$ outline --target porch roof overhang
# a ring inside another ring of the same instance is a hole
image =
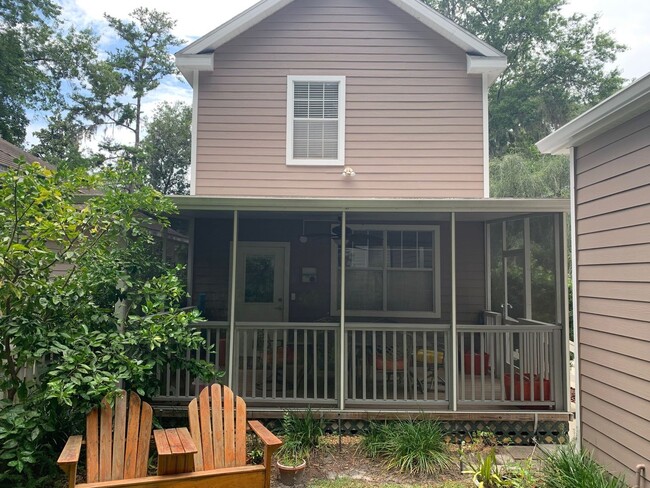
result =
[[[198,196],[173,196],[172,199],[180,211],[220,211],[237,210],[241,211],[334,212],[402,212],[425,213],[431,212],[489,214],[564,213],[570,211],[570,201],[566,199],[503,199],[499,198],[479,199],[339,199],[335,198],[327,199],[236,197]]]

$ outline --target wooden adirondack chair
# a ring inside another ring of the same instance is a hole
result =
[[[151,405],[142,401],[136,393],[130,392],[127,406],[127,393],[123,390],[121,395],[116,399],[114,410],[105,399],[101,407],[93,410],[88,414],[86,421],[86,456],[87,484],[76,485],[77,470],[82,442],[82,436],[70,436],[58,460],[58,464],[68,476],[68,486],[89,488],[103,486],[117,486],[114,481],[146,477],[147,472],[153,415]]]
[[[194,458],[195,470],[206,476],[215,475],[210,487],[241,486],[266,488],[270,487],[272,455],[283,443],[258,421],[249,421],[248,425],[264,445],[264,456],[263,465],[247,466],[246,435],[247,428],[246,405],[243,399],[235,396],[230,388],[216,384],[204,388],[200,393],[198,400],[193,398],[188,407],[190,432],[198,450]]]

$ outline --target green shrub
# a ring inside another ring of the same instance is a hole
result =
[[[324,434],[324,427],[322,419],[317,419],[314,415],[311,409],[307,409],[303,416],[299,416],[294,412],[285,411],[282,422],[282,427],[280,432],[285,442],[290,441],[301,446],[308,451],[315,449],[320,445],[321,439]]]
[[[414,474],[434,474],[450,466],[451,462],[449,450],[444,440],[442,429],[437,422],[429,420],[408,420],[382,424],[372,423],[364,437],[361,444],[361,450],[372,458],[383,457],[388,468],[395,468],[402,472]]]
[[[513,462],[506,465],[498,465],[495,450],[493,447],[486,456],[476,455],[476,462],[467,462],[468,469],[463,470],[463,474],[471,474],[474,482],[477,486],[484,488],[529,488],[537,486],[537,480],[532,467],[532,458],[522,463]]]
[[[307,459],[312,451],[320,446],[321,439],[324,434],[324,427],[322,419],[315,418],[311,409],[308,409],[301,417],[293,412],[285,411],[279,433],[283,439],[283,444],[278,451],[278,457],[284,465],[295,465],[300,464],[302,460]]]
[[[621,478],[613,477],[601,466],[596,462],[588,451],[578,450],[572,445],[566,445],[553,452],[547,452],[543,465],[543,472],[544,486],[548,488],[623,488],[627,486]]]

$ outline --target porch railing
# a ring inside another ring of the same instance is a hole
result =
[[[193,353],[196,358],[209,361],[221,370],[233,367],[233,387],[251,406],[284,408],[298,406],[337,407],[339,402],[339,381],[344,380],[344,405],[350,408],[377,409],[423,409],[449,410],[451,396],[455,391],[459,410],[525,408],[558,410],[564,408],[562,348],[562,327],[531,321],[522,321],[515,325],[457,325],[458,363],[454,366],[451,360],[451,330],[450,325],[354,323],[346,323],[344,355],[339,352],[340,325],[325,323],[237,323],[236,327],[233,360],[228,359],[228,325],[222,321],[196,324],[206,341],[206,347]],[[203,383],[188,372],[169,366],[159,374],[163,392],[157,400],[185,402],[198,394]],[[457,368],[457,384],[452,386],[452,366]]]
[[[158,377],[161,384],[161,395],[154,399],[154,401],[169,401],[188,402],[197,395],[204,384],[200,379],[191,375],[189,371],[179,368],[172,368],[171,364],[167,364],[166,368],[158,372]],[[206,360],[212,364],[220,371],[225,371],[229,362],[227,356],[228,349],[227,344],[228,324],[224,322],[202,322],[192,326],[199,330],[205,341],[204,347],[192,353],[196,359]],[[186,357],[190,359],[190,352],[188,351]]]
[[[346,405],[375,408],[389,405],[393,407],[425,404],[445,409],[449,401],[448,379],[446,364],[448,360],[447,349],[449,342],[449,326],[401,324],[360,324],[352,323],[346,325],[347,368]]]
[[[517,325],[497,326],[475,325],[458,325],[459,364],[458,369],[458,406],[497,405],[505,406],[555,408],[562,399],[558,389],[562,386],[561,347],[561,326],[529,321]]]
[[[258,323],[237,324],[235,351],[235,370],[234,381],[237,391],[251,406],[297,406],[302,405],[337,406],[340,358],[338,343],[339,324],[313,323],[296,323],[280,324]]]

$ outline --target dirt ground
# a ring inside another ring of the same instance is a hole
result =
[[[437,476],[418,476],[400,473],[395,470],[387,470],[380,461],[371,459],[358,452],[360,437],[342,437],[340,450],[338,436],[327,436],[323,447],[311,456],[300,484],[293,486],[306,487],[318,480],[334,480],[343,478],[357,481],[370,487],[385,484],[404,486],[412,485],[433,487],[440,486],[443,482],[452,481],[459,482],[458,486],[473,486],[468,481],[468,476],[461,474],[457,462],[458,457],[454,456],[455,464],[450,470]],[[285,487],[278,479],[277,468],[274,466],[274,475],[271,486],[277,488]]]

